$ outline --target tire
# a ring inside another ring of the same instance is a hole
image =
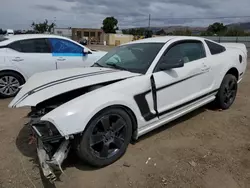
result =
[[[88,125],[82,136],[76,149],[77,154],[80,159],[86,162],[90,165],[96,167],[103,167],[109,165],[113,163],[123,156],[127,149],[129,143],[130,143],[132,136],[132,121],[129,115],[123,110],[119,108],[108,108],[95,115]],[[110,148],[108,150],[104,148]]]
[[[19,87],[20,86],[25,82],[23,78],[17,73],[10,71],[5,71],[0,73],[0,97],[5,98],[14,97],[19,91],[20,90]]]
[[[216,100],[215,101],[216,107],[221,109],[224,110],[228,109],[233,103],[236,97],[238,88],[237,78],[234,75],[230,74],[226,74],[222,82],[218,92],[216,96]]]

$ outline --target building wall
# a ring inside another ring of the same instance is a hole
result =
[[[65,37],[72,38],[72,29],[70,28],[54,28],[54,29],[53,33],[57,35],[64,36]]]
[[[105,34],[105,40],[107,45],[115,46],[119,46],[118,45],[133,41],[133,37],[134,39],[133,35],[119,34]]]
[[[78,41],[85,38],[88,40],[89,44],[103,44],[104,38],[104,34],[103,30],[99,29],[80,28],[72,28],[72,39],[76,41]]]

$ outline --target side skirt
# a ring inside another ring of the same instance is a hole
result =
[[[187,105],[170,112],[169,113],[164,115],[165,117],[153,123],[140,128],[138,131],[138,137],[139,137],[151,131],[164,125],[165,124],[170,122],[190,112],[211,102],[216,98],[215,96],[216,92],[214,93],[196,101]]]

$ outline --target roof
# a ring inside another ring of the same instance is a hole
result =
[[[155,37],[142,39],[130,42],[131,43],[165,43],[170,40],[173,39],[194,39],[199,40],[204,38],[199,37],[187,36],[161,36],[159,37]]]
[[[14,41],[26,39],[39,38],[52,38],[56,37],[57,38],[61,38],[65,39],[66,37],[61,36],[52,34],[17,34],[19,35],[4,36],[4,38],[8,38],[8,40],[2,41],[1,44],[2,45],[8,44]]]

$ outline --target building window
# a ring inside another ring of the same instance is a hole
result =
[[[62,31],[57,31],[58,36],[59,35],[62,35]]]
[[[90,35],[91,37],[95,37],[95,32],[91,32]]]
[[[77,31],[77,37],[80,38],[82,37],[81,31]]]
[[[84,36],[87,37],[89,37],[89,32],[84,32]]]

